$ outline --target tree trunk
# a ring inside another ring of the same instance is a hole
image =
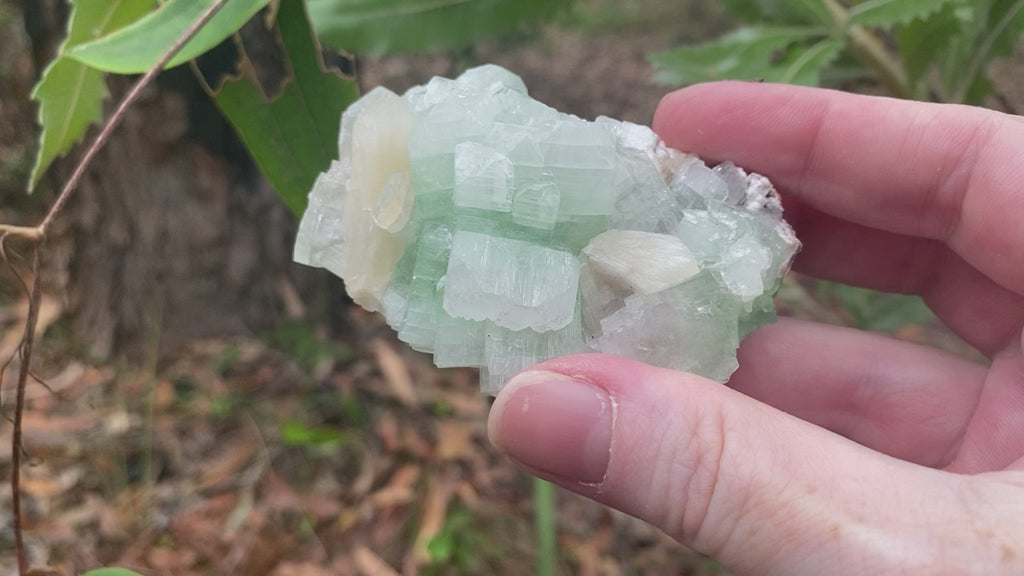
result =
[[[93,164],[60,219],[50,249],[61,265],[57,288],[66,293],[74,338],[93,356],[125,355],[137,360],[158,345],[161,351],[174,349],[195,338],[257,333],[281,318],[295,273],[310,278],[290,262],[296,220],[261,176],[234,133],[185,66],[162,74],[130,111]],[[39,18],[36,0],[23,4],[37,62],[63,36],[63,22]],[[107,104],[107,116],[136,78],[110,77],[111,97]],[[49,182],[57,189],[83,150],[81,146],[55,168]],[[94,127],[84,141],[89,142],[97,132]],[[39,33],[49,36],[46,42],[38,40]]]
[[[290,241],[294,232],[294,218],[246,158],[231,129],[197,89],[190,94],[159,89],[150,91],[131,112],[90,171],[67,214],[69,247],[68,304],[74,318],[74,331],[95,355],[106,356],[119,351],[136,357],[159,335],[161,348],[174,348],[194,338],[260,331],[279,316],[283,306],[276,286],[286,278],[290,260]],[[189,82],[188,76],[180,73],[176,81]]]

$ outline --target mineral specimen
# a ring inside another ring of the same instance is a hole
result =
[[[293,252],[297,262],[326,268],[343,278],[352,300],[371,311],[381,311],[400,338],[417,350],[433,353],[437,366],[480,366],[482,390],[495,394],[506,379],[533,363],[561,355],[590,350],[612,353],[725,381],[737,366],[735,351],[744,335],[775,319],[772,298],[799,247],[770,181],[726,162],[710,169],[698,158],[669,148],[648,128],[603,117],[591,122],[557,111],[530,98],[519,77],[490,64],[467,71],[455,80],[436,78],[399,96],[379,87],[350,107],[341,120],[338,160],[314,184]]]

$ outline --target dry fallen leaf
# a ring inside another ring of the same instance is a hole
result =
[[[401,427],[396,417],[390,412],[382,412],[375,420],[375,429],[376,435],[380,440],[383,447],[386,452],[392,453],[400,448],[401,441],[400,437],[401,433]]]
[[[389,565],[373,551],[364,546],[358,546],[351,552],[360,573],[364,576],[400,576],[400,574]]]
[[[337,574],[317,564],[310,562],[281,562],[271,574],[271,576],[335,576]]]
[[[25,445],[32,447],[59,447],[69,452],[73,447],[80,447],[86,439],[102,430],[103,424],[99,414],[94,412],[71,416],[56,416],[51,414],[32,411],[26,411],[23,415],[22,427]]]
[[[179,573],[192,567],[197,562],[197,556],[194,550],[186,549],[178,549],[167,547],[153,547],[146,553],[146,559],[149,565],[160,573],[167,573],[172,574]]]
[[[417,395],[406,363],[390,344],[378,338],[371,343],[371,348],[375,355],[378,366],[386,381],[392,394],[403,406],[410,407],[417,405]]]
[[[444,526],[447,515],[447,510],[455,489],[456,479],[453,474],[446,470],[428,480],[422,519],[412,550],[416,565],[422,565],[430,562],[430,555],[427,549],[428,544],[438,535]]]
[[[480,423],[471,421],[464,421],[446,420],[438,423],[436,457],[441,460],[446,461],[456,460],[470,457],[475,449],[474,440],[480,430]]]
[[[578,563],[580,576],[596,576],[609,573],[602,569],[605,563],[605,552],[613,537],[611,526],[606,524],[597,529],[591,537],[585,540],[581,540],[571,536],[566,539],[565,547]]]
[[[398,469],[391,477],[387,485],[371,494],[367,500],[377,507],[384,508],[398,506],[411,502],[416,499],[415,485],[419,478],[421,468],[411,463]]]
[[[257,445],[255,441],[249,438],[237,438],[232,441],[225,443],[225,449],[213,457],[207,459],[199,483],[200,489],[206,490],[238,478],[242,469],[249,463],[256,451]]]

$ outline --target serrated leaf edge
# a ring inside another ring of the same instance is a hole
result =
[[[834,61],[843,45],[840,41],[833,39],[824,39],[808,49],[787,68],[785,73],[779,81],[783,83],[792,83],[793,79],[796,78],[803,66],[817,56],[832,48],[837,48],[836,53],[828,60],[823,63],[822,68],[827,67],[830,62]]]
[[[27,191],[32,192],[36,187],[44,174],[56,159],[64,155],[85,136],[90,126],[96,124],[96,119],[91,120],[81,134],[59,151],[42,166],[41,162],[44,148],[43,140],[48,129],[53,129],[44,125],[44,109],[46,105],[43,101],[37,99],[39,91],[46,79],[49,72],[62,60],[72,60],[65,54],[71,47],[71,34],[75,11],[80,7],[74,3],[72,11],[68,17],[67,34],[58,51],[57,55],[44,71],[39,80],[30,93],[30,98],[38,103],[37,122],[41,128],[36,158],[27,185]],[[73,102],[78,102],[81,95],[85,80],[85,76],[90,68],[84,64],[77,62],[80,68],[75,86]],[[120,5],[121,0],[115,0],[108,5],[108,9],[105,15],[101,20],[100,31],[108,23]],[[66,140],[71,129],[71,121],[64,123],[59,134],[58,143]],[[104,81],[100,106],[109,98],[109,91]]]

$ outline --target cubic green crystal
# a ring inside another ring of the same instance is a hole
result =
[[[586,351],[612,353],[725,381],[736,368],[736,350],[742,337],[775,319],[772,298],[800,245],[786,221],[771,182],[727,162],[710,168],[698,158],[666,147],[649,128],[603,117],[591,122],[559,112],[530,98],[520,78],[490,64],[469,70],[455,80],[436,78],[399,96],[378,87],[343,114],[338,159],[315,183],[296,239],[295,261],[327,268],[342,277],[353,300],[370,310],[381,311],[401,339],[417,350],[432,353],[438,367],[478,366],[484,392],[495,394],[507,378],[535,363],[562,355]]]

